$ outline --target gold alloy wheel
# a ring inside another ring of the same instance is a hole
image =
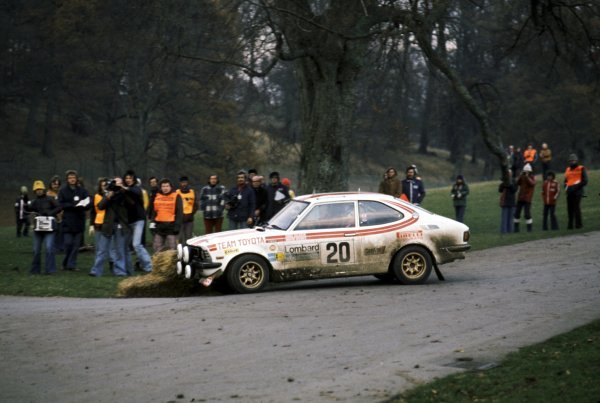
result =
[[[240,269],[239,276],[240,281],[246,288],[252,288],[256,287],[260,285],[263,279],[264,273],[264,269],[260,265],[255,262],[250,261],[243,265],[244,266]]]
[[[423,275],[426,270],[427,266],[427,262],[425,258],[422,254],[414,252],[410,252],[404,257],[402,261],[402,271],[408,279],[418,279]]]

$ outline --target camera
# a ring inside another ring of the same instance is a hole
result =
[[[242,195],[238,193],[234,193],[226,192],[224,196],[224,198],[226,205],[231,210],[232,210],[236,209],[240,202],[241,196]]]
[[[121,188],[122,187],[117,184],[116,180],[112,179],[113,180],[108,181],[106,190],[116,192],[120,190]]]

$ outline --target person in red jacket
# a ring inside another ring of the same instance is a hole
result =
[[[546,179],[543,184],[542,193],[542,197],[544,205],[543,216],[543,230],[548,230],[548,216],[550,216],[551,226],[551,230],[559,230],[558,223],[555,212],[556,203],[560,193],[559,183],[555,180],[555,173],[551,171],[546,171]]]
[[[518,191],[517,203],[514,218],[514,233],[519,232],[519,227],[521,212],[524,208],[524,215],[527,226],[527,231],[531,233],[533,221],[531,214],[531,206],[535,185],[535,177],[533,174],[531,164],[525,164],[521,173],[517,181]]]

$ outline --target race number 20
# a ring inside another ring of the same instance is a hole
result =
[[[347,241],[341,242],[330,242],[322,244],[321,251],[321,260],[323,264],[343,264],[354,263],[355,260],[353,244]]]

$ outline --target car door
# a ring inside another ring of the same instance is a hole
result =
[[[413,216],[407,211],[402,212],[399,208],[393,208],[386,204],[377,201],[369,200],[362,200],[358,202],[358,214],[359,220],[356,240],[357,258],[365,274],[379,273],[383,273],[387,271],[391,258],[401,243],[400,235],[405,228],[414,222]]]
[[[298,279],[340,277],[354,274],[361,269],[357,258],[356,247],[357,216],[356,211],[356,203],[352,201],[343,201],[335,202],[320,203],[313,205],[306,215],[296,224],[286,242],[284,265],[285,276],[289,279]]]

